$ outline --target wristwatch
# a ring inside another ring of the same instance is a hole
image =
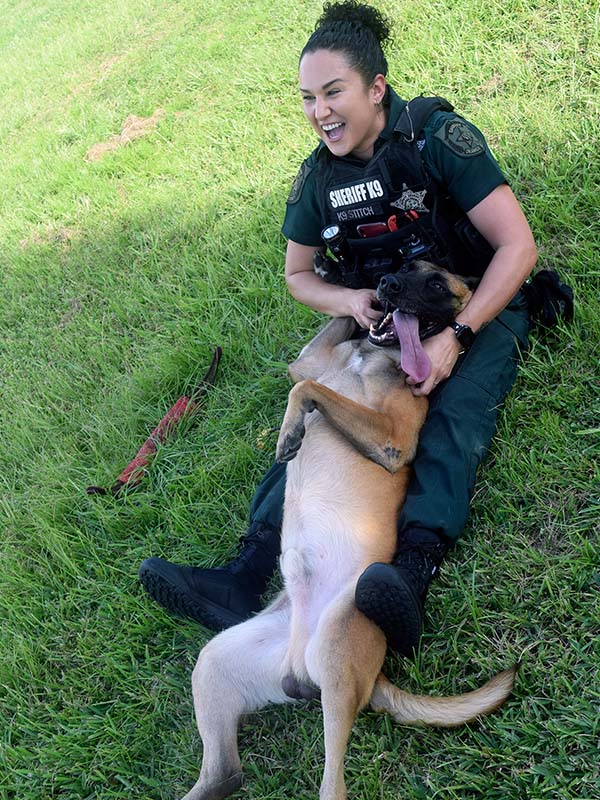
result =
[[[461,353],[466,352],[473,344],[476,335],[468,325],[462,324],[455,321],[449,324],[461,346]]]

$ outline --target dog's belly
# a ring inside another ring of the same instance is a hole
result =
[[[288,464],[287,471],[282,539],[282,546],[298,547],[302,543],[314,543],[329,550],[331,559],[339,558],[340,548],[332,543],[340,537],[344,542],[344,560],[358,570],[364,562],[387,557],[391,538],[393,548],[396,536],[395,531],[400,501],[407,483],[409,470],[404,468],[393,474],[357,452],[356,448],[330,426],[318,412],[313,412],[306,420],[306,433],[297,456]]]
[[[315,631],[319,620],[323,612],[342,590],[355,582],[357,576],[353,567],[342,559],[332,561],[328,554],[331,548],[302,544],[298,548],[286,547],[281,556],[281,568],[287,592],[291,602],[295,626],[303,641],[302,649],[307,640]]]
[[[288,464],[282,539],[281,568],[293,610],[296,651],[289,661],[293,672],[300,678],[307,676],[302,666],[304,648],[315,631],[322,614],[334,599],[354,585],[359,575],[371,562],[391,560],[396,543],[396,523],[398,507],[390,498],[401,497],[407,480],[407,471],[402,470],[393,475],[362,456],[315,411],[307,421],[306,435],[296,458]]]

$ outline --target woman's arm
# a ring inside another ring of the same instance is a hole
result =
[[[467,325],[475,332],[490,321],[505,308],[531,271],[537,259],[537,251],[529,225],[511,189],[504,183],[495,189],[468,213],[470,220],[495,250],[495,254],[487,268],[481,281],[468,304],[457,316],[457,321]],[[427,395],[441,381],[449,377],[460,352],[460,345],[451,328],[447,329],[423,343],[432,363],[432,371],[427,380],[412,389],[415,395]]]
[[[537,251],[531,230],[520,206],[511,189],[505,184],[498,187],[472,209],[468,214],[469,219],[495,250],[495,255],[486,270],[480,283],[467,306],[457,317],[458,322],[469,325],[475,332],[504,309],[517,292],[535,265],[537,258]]]
[[[381,317],[381,312],[372,307],[376,299],[375,290],[369,289],[356,290],[341,286],[327,283],[313,271],[313,258],[316,248],[312,246],[308,246],[289,240],[286,252],[285,275],[289,291],[295,299],[313,309],[335,317],[352,316],[362,328],[367,328]]]

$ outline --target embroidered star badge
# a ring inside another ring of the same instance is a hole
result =
[[[427,193],[427,190],[419,191],[413,191],[409,189],[406,183],[403,183],[401,196],[396,200],[391,202],[391,205],[404,211],[414,210],[420,213],[428,213],[429,209],[424,204],[424,198]]]

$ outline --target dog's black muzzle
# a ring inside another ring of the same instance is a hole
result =
[[[441,332],[454,318],[454,312],[451,293],[442,274],[423,273],[415,263],[406,266],[397,272],[384,275],[379,281],[376,292],[377,299],[384,310],[384,321],[389,312],[397,309],[403,313],[413,315],[419,318],[419,335],[422,340]],[[386,338],[378,344],[391,344],[390,339]],[[378,327],[374,325],[374,332],[378,332]]]

